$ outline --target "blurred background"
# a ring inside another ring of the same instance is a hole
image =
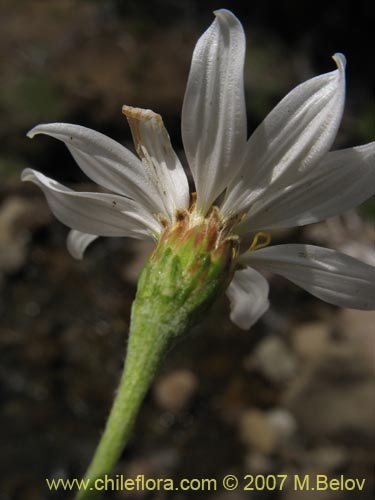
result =
[[[348,57],[347,105],[335,148],[349,147],[374,140],[374,102],[369,36],[372,30],[365,2],[325,3],[321,9],[313,2],[224,2],[191,0],[92,0],[26,1],[2,0],[0,4],[0,345],[0,443],[0,500],[31,500],[71,498],[65,491],[49,493],[44,478],[82,477],[98,440],[122,370],[130,312],[139,272],[153,245],[125,239],[100,239],[87,252],[83,261],[72,260],[65,247],[67,229],[53,218],[39,189],[19,182],[21,169],[30,166],[81,191],[91,186],[61,142],[41,136],[31,141],[24,134],[38,122],[71,122],[94,128],[132,148],[130,133],[120,108],[124,104],[152,109],[162,115],[176,149],[183,158],[180,130],[180,112],[192,52],[197,39],[213,20],[212,10],[228,7],[244,22],[248,47],[245,75],[249,134],[291,87],[312,76],[335,68],[330,56],[339,50]],[[295,492],[288,483],[281,492],[252,492],[252,499],[371,499],[373,490],[372,449],[374,438],[374,313],[338,309],[317,300],[282,279],[272,278],[271,309],[249,333],[238,330],[228,319],[228,305],[224,297],[193,332],[169,354],[145,402],[130,443],[115,472],[130,477],[221,478],[226,474],[323,474],[367,479],[364,492]],[[335,248],[369,262],[373,261],[374,202],[368,202],[357,212],[297,230],[286,230],[273,235],[273,242],[302,241]],[[189,500],[198,498],[240,500],[250,497],[246,491],[226,492],[220,489],[216,492],[109,492],[105,498]]]

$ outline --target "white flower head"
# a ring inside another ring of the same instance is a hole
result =
[[[241,328],[248,329],[268,308],[268,283],[258,270],[267,270],[285,277],[317,297],[338,306],[375,310],[375,271],[373,267],[335,251],[310,245],[293,244],[269,246],[269,230],[310,224],[341,213],[365,201],[375,190],[375,143],[329,153],[341,120],[345,98],[345,58],[341,53],[333,56],[337,69],[300,84],[276,106],[247,140],[247,132],[243,77],[245,54],[245,37],[241,23],[229,10],[215,11],[215,20],[199,40],[194,51],[182,112],[182,135],[185,152],[195,185],[196,197],[190,195],[186,174],[173,148],[161,117],[152,111],[124,106],[139,159],[123,146],[98,132],[76,125],[60,123],[38,125],[29,132],[29,138],[41,132],[63,141],[82,170],[108,193],[75,192],[34,170],[25,169],[21,179],[34,182],[42,189],[55,216],[72,229],[68,237],[68,249],[74,257],[81,258],[87,246],[98,236],[121,236],[160,239],[166,227],[172,227],[182,212],[190,212],[190,224],[204,220],[215,207],[223,232],[241,239],[253,238],[249,249],[237,257],[237,270],[227,292],[231,305],[231,319]]]

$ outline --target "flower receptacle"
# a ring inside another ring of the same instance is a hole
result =
[[[227,287],[234,273],[234,265],[238,244],[236,237],[228,236],[220,223],[217,212],[213,209],[206,218],[198,219],[192,214],[186,211],[180,212],[174,225],[166,228],[157,246],[143,270],[139,280],[137,294],[133,310],[143,309],[142,316],[152,311],[154,321],[161,313],[164,317],[163,326],[171,325],[170,333],[172,337],[178,336],[181,331],[187,329],[198,320],[201,313],[206,310]]]

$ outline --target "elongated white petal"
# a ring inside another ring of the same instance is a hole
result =
[[[236,271],[233,279],[226,292],[230,302],[231,313],[230,318],[239,328],[248,329],[265,313],[269,306],[268,295],[269,287],[268,283],[263,276],[252,268],[248,268]]]
[[[371,196],[375,191],[375,142],[366,145],[328,153],[311,172],[292,185],[268,195],[266,191],[253,206],[248,214],[248,218],[240,225],[239,230],[244,231],[298,226],[316,222],[339,214],[359,205]]]
[[[181,208],[188,209],[190,199],[188,181],[183,168],[177,156],[172,147],[169,136],[164,126],[161,116],[150,110],[123,106],[123,112],[126,116],[130,125],[136,149],[138,154],[141,158],[148,175],[163,201],[165,207],[165,211],[170,217],[171,221],[175,219],[176,209]]]
[[[229,11],[223,9],[215,12],[216,19],[199,40],[194,50],[190,72],[182,110],[182,134],[185,151],[196,185],[198,209],[205,212],[236,173],[246,141],[246,115],[244,95],[243,74],[245,51],[245,38],[242,26],[236,17]]]
[[[59,220],[66,225],[81,232],[103,236],[129,236],[137,238],[142,238],[161,232],[160,224],[135,201],[117,195],[111,194],[84,192],[75,192],[38,172],[27,168],[22,174],[22,181],[32,181],[43,190],[52,211]]]
[[[252,203],[265,191],[281,189],[296,182],[314,166],[330,148],[335,138],[341,120],[345,98],[345,57],[337,53],[334,58],[338,66],[337,70],[311,79],[298,86],[285,97],[270,113],[249,139],[243,164],[234,182],[229,186],[222,209],[224,215],[247,212]]]
[[[241,256],[240,262],[259,268],[269,270],[286,278],[309,292],[320,299],[338,306],[359,309],[370,310],[375,309],[375,268],[353,258],[330,249],[309,245],[297,245],[289,244],[265,248],[257,251],[247,253]]]
[[[73,257],[77,259],[81,260],[86,249],[94,240],[98,238],[98,236],[85,233],[72,229],[69,233],[67,239],[67,246],[68,250]]]
[[[28,137],[32,138],[38,134],[46,134],[64,142],[79,166],[87,176],[99,185],[115,193],[127,196],[137,201],[150,211],[157,214],[163,210],[162,201],[155,187],[145,171],[139,159],[127,149],[117,142],[100,133],[85,127],[63,123],[40,124],[29,131]]]

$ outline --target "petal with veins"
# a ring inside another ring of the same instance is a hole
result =
[[[69,233],[67,239],[67,246],[68,250],[73,257],[77,259],[81,260],[86,249],[94,240],[99,236],[80,232],[72,228]]]
[[[28,137],[32,138],[38,134],[45,134],[63,141],[84,173],[99,185],[111,191],[131,198],[140,203],[151,212],[158,213],[163,209],[162,200],[155,187],[143,168],[142,164],[134,154],[117,142],[100,133],[82,126],[62,123],[41,124],[29,131]]]
[[[330,148],[335,138],[342,116],[345,98],[345,57],[337,53],[334,58],[338,66],[337,70],[311,79],[298,86],[287,95],[270,113],[249,139],[243,163],[238,175],[229,187],[222,208],[223,215],[230,216],[234,212],[245,213],[260,195],[266,191],[281,189],[296,182],[313,168]]]
[[[269,306],[268,297],[269,285],[265,278],[255,270],[250,268],[240,270],[236,271],[233,279],[226,292],[230,302],[231,313],[230,316],[231,320],[241,329],[248,329],[265,313]]]
[[[375,268],[353,258],[330,249],[309,245],[302,245],[289,244],[270,247],[256,251],[243,254],[240,259],[242,263],[258,268],[267,270],[286,278],[315,296],[325,301],[338,306],[367,310],[375,310]]]
[[[375,142],[366,145],[328,153],[312,171],[294,184],[268,195],[264,193],[252,207],[247,217],[238,228],[239,233],[263,229],[280,228],[299,226],[320,221],[339,214],[359,205],[371,196],[375,190]]]
[[[43,190],[51,210],[58,219],[66,225],[81,232],[103,236],[130,236],[136,238],[144,238],[161,232],[161,224],[135,201],[117,195],[100,193],[82,192],[78,193],[45,176],[39,172],[27,168],[22,174],[22,181],[32,181]]]
[[[122,110],[128,120],[137,152],[143,163],[149,177],[158,191],[160,197],[163,201],[165,208],[164,213],[168,214],[172,222],[177,209],[180,208],[188,209],[190,199],[188,181],[183,168],[177,156],[172,147],[169,136],[166,130],[161,116],[150,110],[123,106]]]
[[[214,22],[198,41],[193,54],[191,67],[182,109],[182,134],[185,151],[195,182],[197,194],[197,208],[204,213],[236,174],[246,142],[246,113],[244,95],[243,72],[245,53],[245,36],[240,21],[230,12],[223,9],[215,12],[216,18]]]

